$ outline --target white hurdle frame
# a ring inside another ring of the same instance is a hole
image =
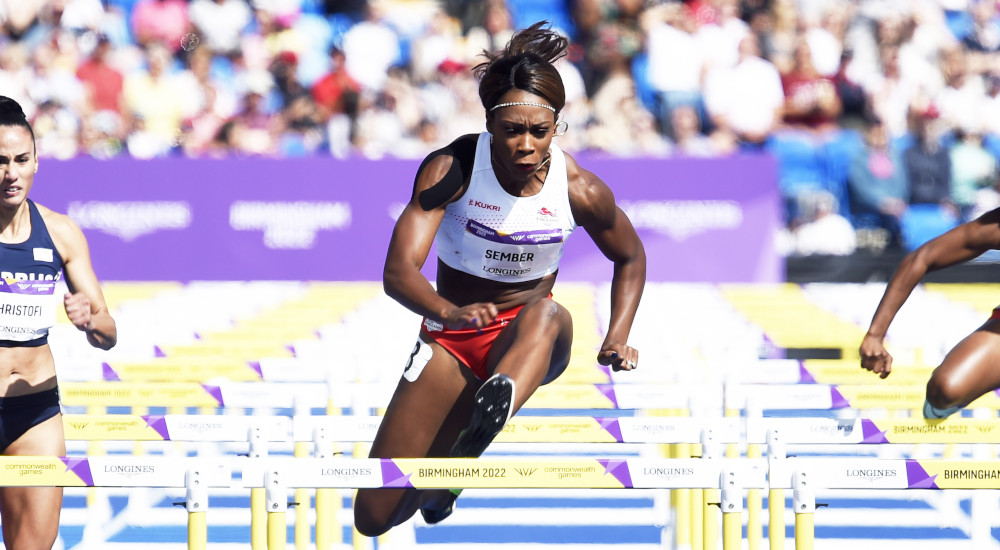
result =
[[[64,419],[67,440],[114,441],[168,441],[183,442],[248,443],[248,458],[262,461],[268,458],[267,443],[272,442],[295,442],[295,458],[305,458],[299,451],[301,444],[311,444],[314,458],[327,459],[333,457],[334,442],[372,442],[380,421],[380,416],[317,416],[305,414],[291,416],[249,416],[176,414],[156,415],[100,414],[65,414]],[[514,417],[496,439],[496,443],[532,443],[557,441],[577,443],[702,444],[712,456],[702,453],[703,458],[719,458],[721,444],[736,444],[742,437],[739,419],[722,417],[710,419],[686,417],[603,417],[518,415]],[[316,548],[325,549],[340,541],[339,529],[333,528],[340,505],[336,488],[316,487]],[[251,488],[251,546],[258,550],[269,546],[268,526],[273,520],[276,502],[268,498],[270,484],[266,479]],[[307,495],[298,487],[295,497],[297,515],[296,541],[307,541],[308,531],[300,531],[300,522],[307,527],[304,512],[308,510]],[[710,523],[718,512],[710,507],[720,503],[717,488],[710,488],[699,517]],[[712,530],[704,530],[705,546],[714,547],[718,537]],[[279,509],[284,512],[287,507],[285,502]]]
[[[270,457],[264,459],[245,457],[217,457],[210,461],[202,457],[167,458],[118,456],[78,457],[0,457],[0,486],[127,487],[186,487],[191,535],[204,534],[205,487],[260,488],[267,490],[267,550],[284,549],[287,525],[284,519],[289,488],[333,489],[407,487],[420,489],[459,488],[635,488],[720,490],[722,497],[723,525],[724,550],[738,549],[742,538],[732,539],[741,511],[738,495],[746,488],[792,489],[796,516],[796,549],[811,548],[816,488],[861,489],[1000,489],[1000,475],[983,484],[977,475],[953,476],[947,487],[937,487],[928,472],[1000,472],[1000,461],[829,458],[768,460],[739,458],[661,459],[528,458],[506,459],[374,459]],[[855,476],[839,473],[855,468],[884,472],[877,476]],[[204,540],[189,540],[189,548],[204,548]]]

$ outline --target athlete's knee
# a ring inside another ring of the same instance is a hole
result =
[[[381,523],[379,523],[373,520],[369,517],[360,515],[358,511],[355,511],[355,520],[354,525],[356,529],[361,535],[374,538],[385,534],[392,527]]]
[[[936,408],[943,409],[951,407],[959,404],[968,397],[965,395],[966,389],[952,376],[935,373],[927,383],[926,392],[927,401]]]
[[[568,327],[571,329],[572,323],[572,319],[567,309],[550,298],[545,298],[525,307],[525,313],[537,331],[542,332],[549,330],[556,333]]]
[[[550,365],[548,370],[541,384],[544,385],[549,384],[563,374],[568,366],[568,359],[564,361],[563,360],[553,361]]]
[[[354,511],[354,524],[359,533],[368,537],[377,537],[389,531],[393,526],[391,521],[390,512],[385,506],[381,506],[378,498],[370,492],[361,488],[355,498]]]
[[[57,529],[52,529],[43,528],[36,530],[19,530],[15,536],[12,536],[10,540],[4,540],[7,544],[6,548],[17,550],[50,550],[54,547],[58,534]],[[5,533],[5,539],[7,538]]]
[[[385,521],[375,517],[363,510],[356,507],[354,511],[354,526],[360,534],[369,537],[377,537],[387,532],[392,526]]]

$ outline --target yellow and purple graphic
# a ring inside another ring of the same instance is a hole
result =
[[[628,462],[624,459],[590,459],[537,461],[520,459],[483,461],[478,459],[451,459],[445,462],[439,459],[416,459],[404,460],[382,459],[381,463],[383,486],[402,488],[449,488],[454,487],[477,488],[526,488],[549,487],[584,488],[633,488]]]

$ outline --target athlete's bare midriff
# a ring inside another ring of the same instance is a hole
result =
[[[35,393],[53,388],[57,386],[54,360],[48,344],[40,346],[32,347],[0,347],[0,397],[11,397]]]
[[[437,291],[444,298],[459,306],[475,303],[492,302],[501,311],[533,302],[550,295],[556,279],[556,273],[529,281],[514,283],[502,283],[474,276],[454,269],[438,260],[437,283]]]

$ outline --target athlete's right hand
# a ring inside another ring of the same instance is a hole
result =
[[[893,358],[884,347],[883,339],[879,337],[871,335],[866,335],[859,349],[862,368],[873,372],[879,374],[880,378],[885,379],[891,372]]]
[[[453,330],[468,329],[480,329],[491,324],[499,313],[499,311],[495,304],[487,302],[488,303],[475,303],[457,308],[448,313],[443,321],[446,327]]]
[[[91,303],[88,297],[82,293],[74,293],[66,292],[64,295],[64,307],[68,318],[76,328],[82,331],[87,331],[92,329],[91,324],[92,320]]]

